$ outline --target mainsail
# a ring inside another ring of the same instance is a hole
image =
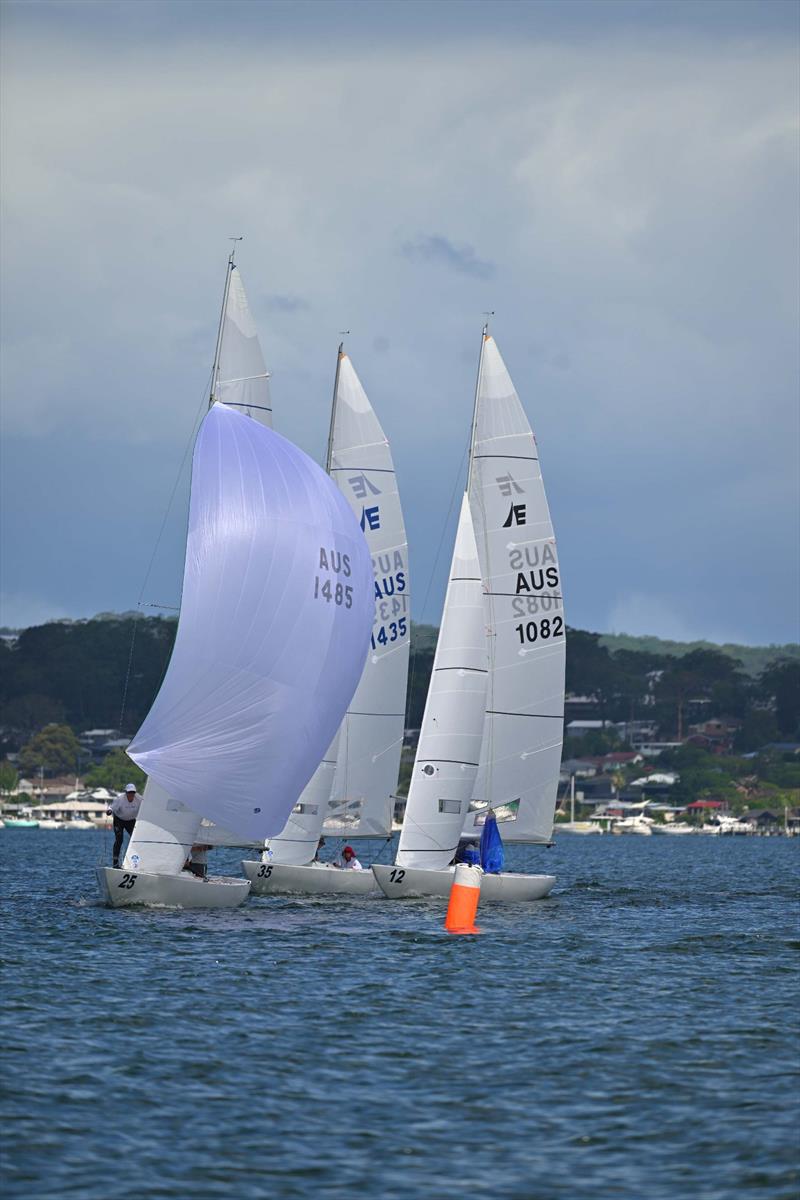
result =
[[[487,653],[481,577],[467,493],[463,498],[444,607],[396,861],[399,866],[443,869],[452,861],[473,791],[484,721],[487,673]]]
[[[392,795],[397,784],[404,729],[410,631],[410,603],[407,540],[390,446],[347,354],[340,353],[336,399],[331,427],[330,470],[364,532],[373,559],[375,610],[370,648],[361,679],[339,733],[336,773],[324,831],[347,836],[388,836],[392,827]]]
[[[484,334],[474,420],[472,469],[468,490],[483,581],[489,656],[486,710],[479,767],[471,810],[464,825],[464,835],[477,835],[489,805],[496,811],[504,841],[548,842],[551,838],[563,736],[565,659],[565,620],[556,545],[533,433],[492,336]]]
[[[269,390],[269,378],[254,322],[246,297],[239,270],[233,263],[231,257],[222,312],[212,387],[212,398],[229,405],[271,427],[272,423],[272,411]]]
[[[347,503],[323,471],[295,446],[266,427],[221,404],[214,404],[201,426],[195,445],[181,613],[170,665],[155,701],[128,752],[171,800],[253,841],[277,833],[331,740],[357,684],[364,661],[374,609],[372,575],[367,546]]]

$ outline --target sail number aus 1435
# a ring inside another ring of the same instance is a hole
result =
[[[401,618],[396,622],[391,622],[387,625],[382,625],[378,631],[372,635],[371,642],[373,650],[377,648],[377,645],[385,645],[395,641],[399,638],[405,637],[407,632],[407,623],[405,618]]]
[[[561,636],[563,632],[563,619],[557,616],[552,619],[544,618],[540,622],[531,621],[514,627],[519,636],[521,643],[529,642],[533,643],[540,639],[545,640],[551,637]]]

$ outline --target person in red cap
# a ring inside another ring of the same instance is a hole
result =
[[[342,865],[343,869],[359,870],[363,870],[362,864],[358,860],[352,847],[346,844],[342,852]]]

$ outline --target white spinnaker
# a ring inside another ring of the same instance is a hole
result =
[[[464,835],[479,833],[484,807],[492,805],[500,822],[504,841],[547,842],[551,839],[563,737],[565,654],[565,621],[556,546],[533,433],[492,336],[485,335],[476,403],[473,461],[469,495],[484,586],[489,659],[486,711],[479,769],[475,785],[473,807],[464,825]]]
[[[478,765],[484,719],[487,677],[487,651],[484,607],[479,564],[467,494],[463,498],[443,613],[396,861],[399,866],[438,869],[446,868],[455,852],[473,790]]]
[[[252,315],[250,311],[238,267],[231,264],[222,319],[219,353],[213,391],[214,399],[234,407],[271,428],[272,412],[269,388],[269,378]]]
[[[322,470],[292,443],[226,405],[214,404],[202,424],[195,445],[181,614],[169,668],[155,702],[127,752],[170,797],[247,839],[260,840],[278,832],[333,737],[361,674],[374,612],[374,589],[368,548],[347,503]]]
[[[407,540],[390,447],[347,354],[341,354],[331,444],[331,475],[351,506],[365,534],[371,555],[374,574],[375,614],[371,645],[360,681],[340,731],[335,779],[324,832],[349,836],[389,836],[392,820],[392,796],[397,784],[404,729],[410,630],[410,605]]]

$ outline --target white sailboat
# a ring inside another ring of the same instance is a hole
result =
[[[153,706],[127,752],[149,775],[140,813],[121,868],[98,867],[101,896],[112,906],[146,903],[200,907],[235,906],[247,898],[249,883],[241,878],[201,880],[181,869],[205,817],[246,841],[259,841],[279,831],[339,724],[357,684],[368,647],[374,607],[371,563],[366,543],[350,509],[327,475],[304,453],[271,430],[267,375],[238,272],[230,255],[215,358],[211,403],[195,441],[181,612],[169,668]]]
[[[326,468],[347,500],[363,531],[371,554],[374,577],[375,613],[369,652],[358,687],[341,726],[280,834],[269,840],[260,861],[246,860],[242,865],[256,895],[277,892],[362,894],[376,889],[372,872],[339,869],[328,863],[314,862],[320,835],[345,838],[388,837],[391,832],[393,793],[397,783],[403,736],[410,633],[410,609],[407,541],[390,446],[348,355],[340,345],[337,360]]]
[[[556,546],[532,431],[493,338],[484,328],[476,391],[468,480],[431,683],[397,859],[393,866],[372,866],[381,889],[390,897],[448,895],[454,871],[449,865],[460,837],[479,837],[488,809],[495,811],[504,842],[550,843],[563,737],[565,629]],[[503,873],[482,878],[482,898],[509,902],[542,898],[551,891],[554,876]],[[482,611],[477,611],[477,588],[481,589]],[[478,615],[481,621],[482,647],[478,643]],[[480,672],[486,670],[482,694]],[[471,544],[470,513],[475,536]]]

